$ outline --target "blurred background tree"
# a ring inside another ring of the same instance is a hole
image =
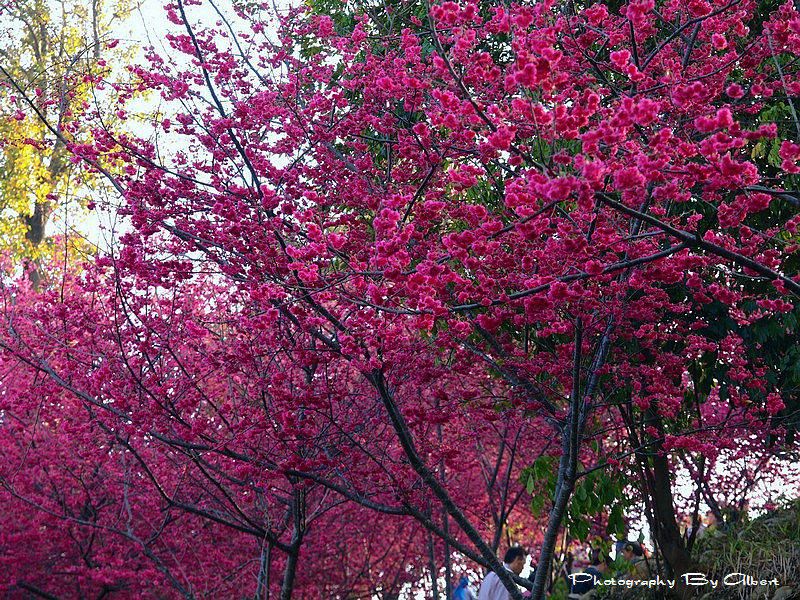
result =
[[[80,135],[81,126],[77,117],[97,103],[96,88],[100,89],[111,72],[110,64],[125,57],[125,49],[116,47],[112,32],[128,15],[134,4],[129,0],[33,0],[13,3],[0,12],[4,40],[0,42],[0,206],[0,251],[12,254],[15,266],[26,269],[34,286],[42,279],[44,266],[42,259],[52,248],[48,225],[60,207],[66,220],[68,212],[87,205],[85,174],[78,180],[66,146]],[[63,247],[75,249],[82,245],[78,237]]]

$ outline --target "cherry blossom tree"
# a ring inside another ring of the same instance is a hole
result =
[[[716,459],[720,448],[791,449],[797,397],[785,368],[753,335],[767,322],[794,333],[798,292],[796,243],[800,130],[793,103],[800,18],[790,2],[766,14],[757,2],[737,0],[721,5],[645,0],[611,4],[400,3],[345,20],[294,9],[269,25],[267,5],[239,6],[234,17],[219,9],[217,26],[197,26],[193,1],[165,5],[176,30],[167,39],[189,62],[151,54],[149,66],[131,66],[138,90],[158,94],[173,110],[155,123],[152,137],[137,136],[87,110],[94,134],[86,141],[50,130],[90,172],[108,177],[123,198],[131,226],[116,251],[46,293],[8,295],[3,345],[7,375],[41,379],[55,424],[61,411],[103,434],[121,456],[74,458],[88,465],[124,460],[146,480],[152,503],[210,527],[224,527],[261,546],[256,561],[220,547],[265,594],[265,577],[281,566],[281,598],[315,584],[297,579],[297,562],[314,549],[314,532],[363,514],[390,524],[392,542],[415,552],[374,567],[379,550],[358,525],[340,527],[361,542],[341,578],[354,589],[378,578],[389,597],[454,554],[496,571],[515,599],[521,594],[495,553],[512,520],[530,527],[537,521],[521,516],[519,471],[529,491],[543,498],[540,532],[520,540],[539,546],[533,598],[545,595],[557,537],[582,512],[614,512],[620,494],[605,483],[611,474],[627,476],[642,503],[667,571],[676,576],[692,568],[690,548],[680,534],[669,473],[676,460]],[[183,561],[163,558],[136,533],[142,559],[186,597],[217,589],[195,568],[190,584],[173,573]],[[13,402],[24,431],[37,430],[35,403],[19,383]],[[2,479],[14,499],[28,502],[42,484],[32,479],[20,493],[10,472]],[[119,503],[124,471],[117,466],[110,498]],[[52,497],[35,503],[45,512],[68,514]],[[120,88],[120,115],[132,90]]]

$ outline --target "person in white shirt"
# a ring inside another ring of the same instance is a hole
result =
[[[479,592],[478,600],[510,600],[510,594],[501,581],[497,574],[492,571],[490,571],[482,582]],[[519,576],[523,569],[527,558],[525,550],[520,547],[516,546],[508,549],[505,554],[503,560],[503,566],[512,573]]]

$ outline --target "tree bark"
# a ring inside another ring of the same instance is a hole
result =
[[[570,463],[577,462],[577,456],[567,447],[559,462],[559,478],[556,488],[556,494],[553,505],[549,514],[547,527],[540,552],[538,565],[534,577],[533,587],[531,591],[531,600],[541,600],[544,596],[548,581],[554,552],[557,539],[575,482],[576,468]],[[563,436],[568,437],[569,433],[565,431]],[[564,445],[569,444],[565,440]]]
[[[655,523],[651,525],[659,548],[667,565],[668,575],[676,580],[674,591],[679,598],[687,598],[691,596],[691,589],[687,587],[681,576],[686,573],[693,571],[691,557],[682,538],[677,521],[673,502],[669,467],[667,457],[662,454],[658,454],[652,458],[653,488],[649,491],[653,502],[653,510]]]
[[[296,573],[299,554],[305,532],[306,523],[305,518],[306,502],[305,491],[301,489],[295,489],[293,496],[293,519],[294,523],[293,527],[292,540],[289,549],[280,596],[280,600],[291,600]]]
[[[680,598],[689,598],[692,594],[692,590],[685,583],[681,576],[693,570],[693,563],[678,525],[673,499],[669,462],[660,442],[654,445],[654,453],[637,453],[645,476],[643,480],[651,501],[652,514],[650,524],[653,537],[666,564],[667,576],[676,579],[672,594]],[[645,422],[659,430],[659,434],[663,439],[663,431],[661,419],[652,409],[647,409]],[[646,464],[649,459],[650,465]]]
[[[257,587],[254,600],[269,600],[270,592],[270,573],[272,558],[271,550],[273,545],[268,541],[265,541],[265,546],[262,550],[259,573],[257,579]]]

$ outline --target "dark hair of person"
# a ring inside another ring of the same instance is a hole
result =
[[[524,558],[527,554],[523,548],[518,546],[514,546],[509,548],[504,555],[503,562],[507,564],[510,564],[519,557],[523,557]]]
[[[643,551],[642,547],[639,543],[635,542],[629,542],[624,546],[625,551],[630,551],[636,556],[643,556]]]

